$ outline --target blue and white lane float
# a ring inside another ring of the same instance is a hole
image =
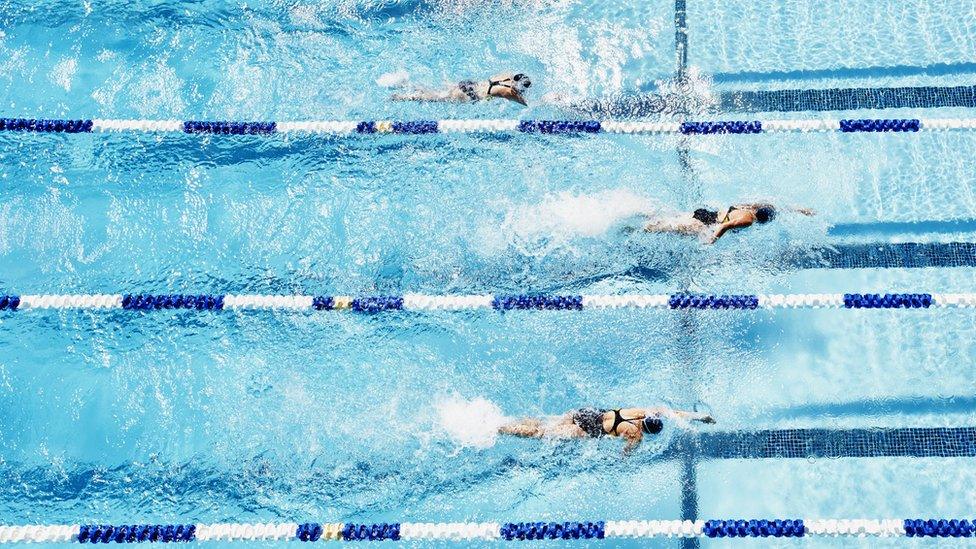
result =
[[[963,130],[976,129],[976,118],[755,120],[654,122],[649,121],[585,120],[467,119],[424,120],[304,121],[208,121],[186,120],[0,118],[0,132],[69,133],[111,133],[124,132],[147,133],[176,133],[226,135],[325,134],[340,136],[397,134],[406,135],[461,133],[588,134],[680,134],[687,135],[833,132],[848,133],[876,133]]]
[[[976,308],[976,293],[934,294],[929,293],[841,294],[677,294],[577,295],[432,295],[418,294],[363,296],[319,295],[155,294],[84,294],[0,295],[0,311],[18,311],[28,309],[117,309],[150,311],[159,310],[223,310],[270,309],[324,311],[349,311],[372,313],[387,311],[543,310],[624,309],[692,309],[713,310],[736,309],[919,309],[955,307],[960,308]]]
[[[541,310],[625,309],[716,310],[797,309],[895,309],[976,308],[976,293],[884,293],[808,294],[677,294],[577,295],[430,295],[418,294],[366,296],[312,295],[169,294],[82,294],[0,295],[0,311],[18,311],[32,309],[115,309],[153,311],[162,310],[240,310],[351,311],[363,313],[374,313],[390,311]]]
[[[51,543],[165,543],[199,541],[290,541],[317,542],[321,541],[492,540],[504,541],[653,538],[763,538],[840,537],[973,537],[976,532],[974,521],[967,519],[763,519],[732,520],[697,520],[597,521],[482,523],[270,523],[78,525],[44,525],[0,526],[0,543],[36,542]]]

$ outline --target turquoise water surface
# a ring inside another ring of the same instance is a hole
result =
[[[439,409],[483,397],[509,416],[556,414],[577,407],[707,403],[723,431],[797,427],[973,426],[976,314],[964,309],[919,311],[641,311],[402,313],[375,316],[302,312],[32,311],[0,315],[0,523],[620,520],[683,517],[682,460],[659,459],[673,431],[624,460],[617,440],[551,442],[500,440],[491,447],[464,446],[442,432]],[[6,293],[282,293],[286,294],[663,293],[686,290],[720,293],[967,292],[973,290],[974,269],[796,270],[778,260],[792,249],[854,241],[972,241],[973,233],[829,237],[829,224],[976,219],[976,137],[972,133],[637,136],[458,135],[357,137],[148,134],[48,135],[0,132],[0,284]],[[0,2],[0,116],[225,120],[316,120],[571,117],[573,112],[537,102],[545,94],[600,98],[635,90],[668,89],[676,69],[674,2],[500,1],[169,2]],[[972,84],[976,62],[976,2],[967,1],[688,2],[689,70],[698,93],[742,89]],[[697,463],[697,514],[703,517],[885,518],[970,515],[976,467],[969,459],[845,458],[828,460],[728,460]],[[623,234],[619,229],[637,214],[756,199],[812,207],[817,218],[784,215],[776,224],[727,237],[711,248],[672,236]],[[474,105],[391,104],[379,77],[404,70],[416,84],[481,78],[505,68],[529,73],[535,86],[528,108],[500,101]],[[904,110],[862,116],[973,116],[967,109]],[[795,112],[790,117],[841,116]]]

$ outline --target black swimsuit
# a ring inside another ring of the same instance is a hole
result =
[[[718,223],[718,211],[713,210],[709,210],[705,208],[699,208],[694,211],[693,218],[701,222],[706,225],[710,225]],[[726,215],[721,222],[722,223],[729,221],[729,216],[733,211],[741,209],[735,206],[730,206],[727,211]]]
[[[488,96],[491,96],[491,91],[493,87],[498,86],[502,87],[506,87],[514,91],[516,90],[512,85],[503,83],[507,80],[513,80],[510,78],[506,78],[500,81],[496,81],[489,79],[488,82],[489,84],[487,92],[486,92]]]
[[[479,83],[469,80],[458,82],[458,88],[472,101],[479,101],[482,99],[474,89]],[[512,77],[508,77],[501,80],[496,81],[489,78],[485,99],[492,99],[491,91],[495,86],[510,88],[517,96],[518,92],[514,86],[504,82],[511,81],[516,82],[518,80]],[[528,82],[527,77],[524,81]]]
[[[727,211],[726,215],[722,222],[724,223],[725,222],[729,221],[729,215],[734,211],[740,209],[735,206],[730,206]]]
[[[572,416],[572,421],[584,431],[589,437],[598,438],[610,434],[617,435],[617,428],[622,422],[631,423],[635,421],[640,421],[640,418],[633,418],[629,419],[623,418],[620,413],[620,409],[606,409],[582,408],[574,412]],[[615,415],[614,424],[608,433],[603,428],[603,417],[605,413],[613,410]]]

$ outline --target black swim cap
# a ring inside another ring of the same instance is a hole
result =
[[[772,220],[775,216],[775,209],[771,207],[759,207],[755,212],[756,221],[761,224],[767,223]]]
[[[656,417],[645,417],[641,424],[642,431],[648,434],[655,434],[660,433],[663,429],[663,424],[662,420]]]
[[[693,213],[693,218],[707,225],[715,224],[717,222],[718,212],[705,209],[706,208],[697,208]]]

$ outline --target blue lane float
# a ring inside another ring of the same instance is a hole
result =
[[[896,293],[898,294],[844,294],[844,308],[871,309],[883,308],[888,309],[892,308],[899,309],[905,308],[909,309],[922,308],[929,308],[933,302],[931,294]]]
[[[13,311],[17,309],[20,303],[20,297],[16,295],[0,295],[0,311],[5,310],[9,310]]]
[[[168,543],[173,542],[188,542],[194,540],[196,527],[194,524],[176,524],[158,525],[80,525],[76,540],[80,543],[131,543],[154,542]]]
[[[684,294],[680,293],[671,295],[668,302],[668,306],[672,309],[757,309],[759,306],[759,299],[758,295],[718,295],[696,294]]]
[[[404,301],[403,297],[397,296],[373,296],[369,297],[357,297],[351,301],[351,309],[356,312],[373,313],[388,311],[395,311],[403,309]]]
[[[357,123],[355,131],[361,134],[373,134],[377,132],[377,127],[375,121],[362,121]]]
[[[433,134],[439,132],[438,124],[436,120],[420,120],[418,121],[392,121],[391,128],[393,133],[402,134]]]
[[[583,310],[583,299],[581,295],[568,296],[524,295],[507,295],[505,296],[496,296],[492,301],[492,308],[499,310]]]
[[[849,133],[854,132],[918,132],[921,128],[921,124],[919,119],[844,119],[839,122],[841,132]]]
[[[702,531],[705,536],[713,538],[738,537],[803,537],[805,533],[804,521],[800,519],[786,520],[707,520]]]
[[[175,294],[156,295],[148,294],[125,294],[122,298],[122,308],[128,310],[152,310],[175,309],[216,310],[223,310],[224,300],[224,295],[197,295]]]
[[[510,541],[573,539],[605,539],[605,522],[599,521],[597,522],[532,522],[506,523],[502,525],[500,530],[501,538]]]
[[[92,132],[93,126],[93,120],[49,119],[13,118],[0,118],[0,131],[15,131],[30,132],[53,133],[83,133]]]
[[[587,133],[599,133],[601,130],[601,122],[596,120],[521,120],[518,125],[518,131],[525,133],[564,134]]]
[[[342,539],[346,541],[367,541],[400,540],[400,523],[359,524],[346,523],[342,531]]]
[[[318,523],[304,523],[298,525],[295,536],[297,540],[305,542],[315,542],[320,539],[324,531],[322,525]]]
[[[692,122],[683,122],[680,127],[680,132],[687,135],[694,134],[755,134],[763,132],[762,123],[754,119],[753,121],[714,121]]]
[[[911,537],[972,537],[976,531],[976,527],[970,520],[964,519],[905,519],[904,526],[906,536]]]
[[[312,302],[312,306],[314,310],[331,310],[335,309],[335,299],[331,296],[314,296]]]
[[[276,122],[243,122],[221,121],[186,121],[182,124],[184,133],[200,134],[243,135],[271,134],[276,132]]]

